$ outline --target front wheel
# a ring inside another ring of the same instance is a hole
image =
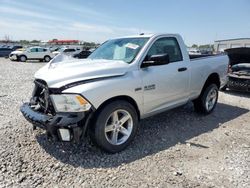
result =
[[[216,106],[218,98],[218,88],[216,84],[210,84],[212,85],[208,85],[202,92],[201,95],[197,99],[193,101],[195,110],[200,113],[208,114],[212,112]]]
[[[129,103],[125,101],[115,101],[110,103],[103,108],[98,112],[96,121],[90,132],[90,134],[92,141],[104,150],[108,152],[113,153],[119,152],[126,148],[131,142],[135,136],[137,131],[138,125],[138,116],[136,111],[134,107]]]

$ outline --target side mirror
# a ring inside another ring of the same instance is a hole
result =
[[[146,57],[143,63],[142,64],[142,68],[153,66],[157,66],[169,64],[170,63],[169,56],[168,54],[161,54],[159,55],[153,55],[149,57]]]

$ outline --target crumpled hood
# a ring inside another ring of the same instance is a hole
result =
[[[127,71],[129,66],[128,64],[122,61],[108,60],[95,60],[87,59],[81,60],[69,58],[60,62],[53,63],[53,61],[47,64],[35,73],[35,79],[41,79],[47,82],[48,87],[53,88],[59,88],[68,84],[79,81],[83,81],[91,79],[100,78],[110,77],[115,76],[120,76],[125,75]]]
[[[229,57],[230,61],[230,65],[232,66],[238,64],[244,64],[242,63],[246,64],[246,63],[250,64],[250,48],[248,47],[243,47],[239,48],[233,48],[225,50],[227,53]]]

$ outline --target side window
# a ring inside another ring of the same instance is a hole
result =
[[[38,48],[37,52],[38,51],[39,52],[43,52],[45,50],[42,48]]]
[[[154,44],[151,47],[147,54],[149,57],[153,55],[159,55],[167,53],[169,56],[169,58],[170,62],[174,62],[181,61],[183,60],[181,51],[178,43],[176,39],[177,38],[169,37],[167,38],[163,38],[156,40]]]
[[[76,50],[74,49],[65,49],[64,52],[74,52]]]
[[[32,48],[31,47],[30,52],[37,52],[38,51],[37,48]]]
[[[48,50],[44,48],[43,51],[44,52],[46,52]]]

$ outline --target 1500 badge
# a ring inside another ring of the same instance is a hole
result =
[[[153,85],[144,86],[144,91],[153,90],[156,88],[155,84],[151,84]]]

